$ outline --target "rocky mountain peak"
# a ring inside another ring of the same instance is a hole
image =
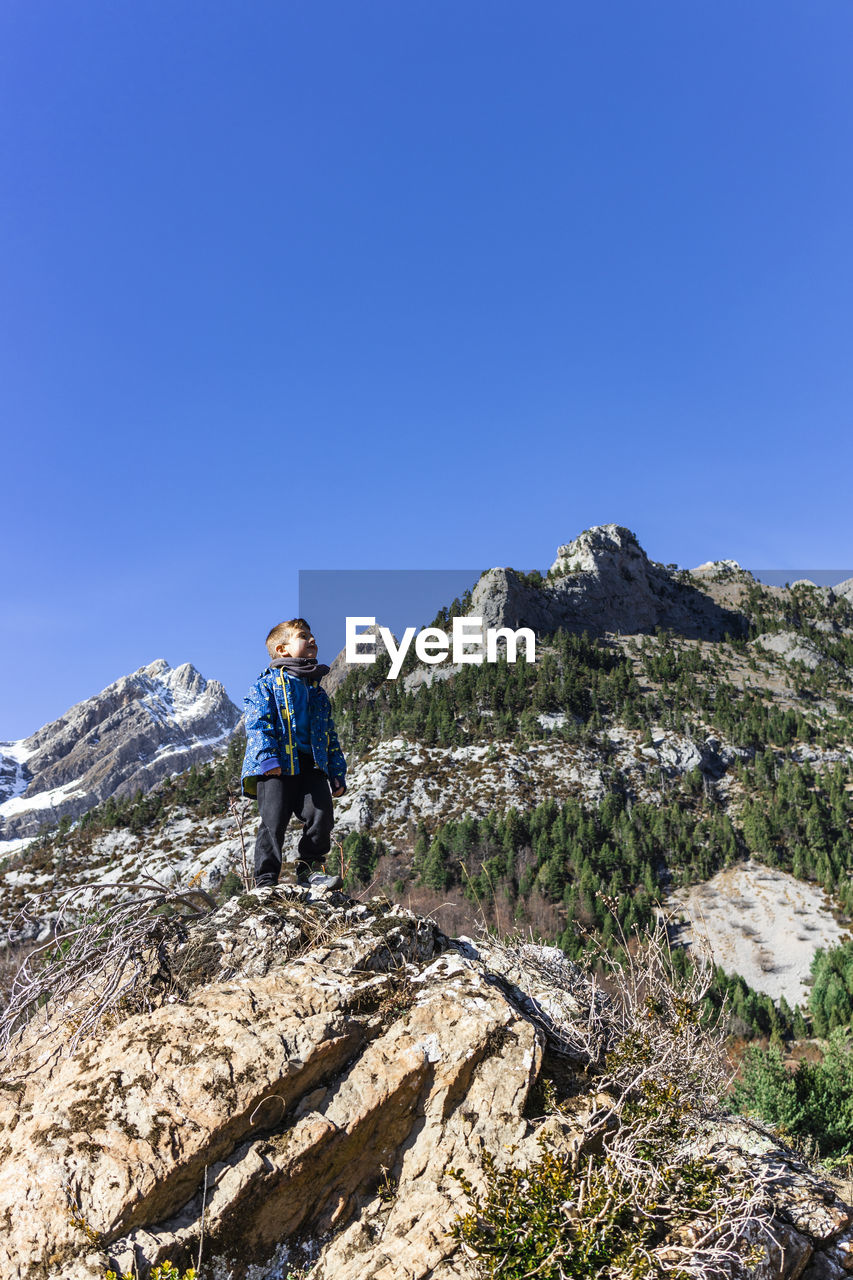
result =
[[[44,823],[54,823],[66,816],[75,818],[109,795],[124,796],[148,789],[167,775],[208,759],[228,740],[241,719],[220,681],[206,679],[189,662],[172,669],[165,659],[159,659],[119,679],[21,741],[0,744],[0,840],[32,837]]]
[[[691,574],[701,579],[728,579],[749,582],[756,581],[753,574],[741,566],[737,560],[729,558],[706,561],[692,570]]]
[[[853,605],[853,577],[845,580],[838,584],[833,589],[834,596],[844,598]]]
[[[625,527],[614,524],[605,524],[585,530],[568,544],[558,547],[556,557],[549,572],[553,576],[577,572],[589,572],[602,573],[610,566],[619,567],[622,563],[648,564],[647,558],[634,533]]]
[[[349,664],[346,659],[346,649],[342,649],[331,662],[329,671],[322,681],[323,687],[331,698],[351,671],[359,668],[361,664]],[[380,632],[384,622],[377,622],[359,629],[359,634],[366,637],[374,637],[373,654],[383,653],[383,643]],[[367,653],[371,651],[369,646],[358,643],[356,647],[358,653]],[[399,639],[395,634],[394,639],[397,644]],[[322,659],[328,662],[328,658]]]
[[[510,569],[492,569],[483,575],[473,590],[469,616],[483,616],[485,627],[529,627],[542,636],[562,628],[577,632],[638,634],[662,627],[692,638],[718,639],[727,633],[740,634],[747,628],[744,617],[719,605],[699,581],[685,580],[685,576],[649,559],[633,533],[623,526],[608,524],[590,528],[560,548],[546,578],[538,581]]]

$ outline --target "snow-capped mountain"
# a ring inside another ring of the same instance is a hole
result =
[[[174,669],[162,658],[117,681],[25,739],[0,744],[0,842],[32,837],[44,823],[55,823],[65,816],[76,818],[109,795],[126,796],[151,787],[170,774],[211,758],[226,742],[240,722],[240,713],[217,680],[207,680],[188,662]]]

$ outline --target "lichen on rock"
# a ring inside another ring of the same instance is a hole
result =
[[[554,949],[488,939],[451,941],[434,924],[399,907],[285,888],[240,896],[174,931],[166,944],[175,997],[96,1029],[76,1050],[41,1067],[33,1053],[10,1065],[0,1100],[0,1213],[7,1227],[0,1242],[1,1280],[103,1280],[107,1268],[146,1276],[156,1264],[194,1265],[201,1249],[205,1277],[259,1280],[312,1241],[313,1280],[462,1276],[478,1264],[452,1229],[489,1190],[489,1169],[534,1168],[546,1143],[568,1170],[618,1154],[613,1142],[631,1098],[688,1098],[692,1051],[703,1035],[684,996],[656,997],[638,1040],[636,998],[632,1011]],[[760,1150],[750,1147],[743,1121],[714,1130],[696,1111],[684,1129],[699,1146],[688,1158],[730,1169],[730,1179],[765,1170],[764,1234],[749,1242],[766,1275],[793,1280],[790,1263],[831,1268],[843,1265],[853,1212],[766,1136]],[[665,1272],[667,1248],[684,1263],[683,1237],[662,1238],[656,1264]]]

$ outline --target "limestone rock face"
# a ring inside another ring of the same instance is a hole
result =
[[[816,646],[807,639],[795,632],[779,632],[757,636],[752,643],[769,652],[775,653],[787,663],[801,663],[813,671],[824,659]]]
[[[348,663],[346,659],[346,649],[342,649],[331,662],[329,671],[320,683],[331,699],[352,670],[362,669],[363,664]],[[384,624],[378,622],[359,629],[359,636],[373,637],[373,645],[357,643],[356,648],[358,653],[377,656],[386,652],[379,630]],[[395,645],[399,643],[399,638],[394,636]]]
[[[507,568],[494,568],[485,572],[474,587],[468,612],[470,617],[482,617],[484,628],[512,627],[530,627],[538,634],[545,634],[558,628],[558,603],[550,589],[530,585],[514,570]]]
[[[753,577],[748,571],[744,570],[736,560],[728,558],[704,562],[691,571],[694,576],[710,578],[728,578]]]
[[[164,777],[211,758],[240,724],[241,715],[217,680],[207,681],[189,662],[173,669],[162,659],[119,680],[20,742],[0,744],[0,840],[34,835],[43,823],[55,823],[65,815],[75,818],[110,795],[127,796],[149,789]]]
[[[453,1169],[484,1191],[483,1157],[535,1161],[544,1131],[528,1101],[546,1056],[559,1043],[561,1060],[590,1096],[576,1098],[571,1122],[552,1117],[548,1141],[576,1152],[582,1115],[613,1105],[586,1076],[589,1041],[572,1034],[590,1008],[606,1015],[606,996],[555,949],[450,941],[430,921],[376,900],[366,904],[293,887],[237,897],[189,927],[177,927],[160,962],[160,995],[146,1011],[117,1017],[70,1056],[62,1056],[62,1023],[32,1024],[0,1090],[0,1280],[102,1280],[107,1266],[145,1276],[158,1261],[188,1267],[203,1249],[204,1274],[215,1280],[274,1280],[309,1247],[316,1280],[442,1280],[471,1274],[448,1227],[469,1206]],[[733,1121],[709,1131],[706,1155],[737,1169],[770,1169],[779,1226],[759,1274],[766,1280],[791,1280],[808,1263],[812,1275],[833,1274],[850,1260],[853,1212],[826,1186],[744,1122]],[[537,984],[546,971],[559,982]]]
[[[48,1035],[22,1064],[30,1072],[7,1084],[0,1113],[0,1215],[9,1226],[0,1240],[0,1277],[102,1277],[108,1258],[124,1269],[196,1254],[204,1214],[205,1257],[219,1260],[221,1274],[245,1278],[300,1232],[320,1238],[349,1223],[392,1181],[398,1190],[379,1245],[357,1225],[324,1249],[320,1274],[341,1278],[380,1274],[386,1253],[395,1257],[390,1275],[425,1274],[455,1250],[444,1230],[460,1190],[445,1174],[449,1163],[474,1171],[477,1153],[527,1131],[521,1112],[543,1055],[535,1027],[484,975],[482,963],[455,951],[435,926],[402,910],[307,901],[297,888],[230,900],[173,960],[197,986],[181,1000],[130,1018],[73,1057],[31,1069],[53,1046]]]
[[[841,597],[853,605],[853,578],[849,578],[832,588],[834,596]]]
[[[702,575],[690,582],[649,560],[632,532],[612,523],[591,528],[559,548],[544,585],[536,586],[511,569],[492,569],[482,576],[473,592],[469,616],[483,616],[485,627],[529,627],[543,635],[560,627],[578,632],[634,634],[653,631],[658,625],[692,638],[719,639],[727,632],[740,635],[745,629],[745,620],[738,613],[722,608],[702,589]]]

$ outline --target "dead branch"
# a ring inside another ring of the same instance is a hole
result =
[[[94,1034],[107,1018],[150,1009],[169,984],[169,968],[165,945],[168,937],[183,929],[183,921],[200,917],[216,906],[213,898],[200,888],[172,889],[148,875],[135,882],[88,884],[65,893],[53,925],[53,937],[29,951],[12,980],[7,1003],[0,1016],[0,1055],[9,1066],[20,1054],[49,1035],[56,1041],[52,1053],[72,1054],[85,1039]],[[12,924],[12,932],[30,922],[39,904],[35,897]],[[118,902],[112,901],[112,894],[120,889],[124,897]]]

